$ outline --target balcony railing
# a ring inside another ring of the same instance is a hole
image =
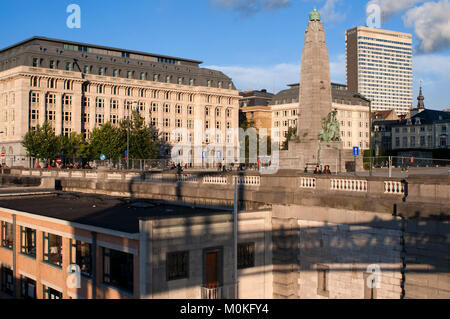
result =
[[[201,298],[204,299],[208,299],[212,300],[217,299],[222,299],[222,287],[210,288],[202,287],[201,290]]]

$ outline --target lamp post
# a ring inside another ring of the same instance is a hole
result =
[[[354,93],[354,97],[360,98],[369,103],[369,147],[370,169],[369,167],[370,176],[374,175],[373,174],[373,165],[372,159],[373,161],[372,154],[372,113],[371,100],[367,98],[361,94],[360,93],[356,93],[355,95]]]

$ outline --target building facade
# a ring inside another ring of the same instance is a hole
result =
[[[183,143],[192,144],[194,128],[202,131],[202,148],[214,141],[218,144],[226,143],[232,149],[225,155],[238,159],[238,138],[233,130],[238,128],[239,106],[239,94],[230,78],[220,72],[199,67],[200,61],[169,57],[147,53],[52,39],[35,37],[4,49],[0,51],[0,129],[3,133],[0,148],[4,149],[9,160],[8,165],[25,165],[26,152],[21,145],[22,137],[30,130],[47,120],[53,127],[57,135],[68,135],[72,132],[83,133],[87,139],[91,131],[109,121],[113,124],[117,124],[135,109],[145,118],[147,124],[156,128],[164,141],[170,144]]]
[[[272,113],[269,104],[273,98],[274,94],[266,92],[268,90],[262,90],[260,91],[249,91],[241,92],[240,111],[241,116],[240,120],[241,124],[245,120],[252,123],[253,126],[258,129],[266,129],[268,136],[271,136],[272,122]]]
[[[376,155],[380,155],[380,151],[388,151],[392,149],[392,126],[397,124],[400,122],[400,118],[393,109],[388,111],[378,111],[372,114],[373,132],[372,130],[373,138],[373,143]]]
[[[223,210],[178,206],[146,201],[124,202],[117,198],[84,194],[82,201],[76,194],[67,193],[62,197],[54,194],[25,196],[18,200],[11,194],[0,201],[0,298],[51,299],[229,299],[237,297],[247,299],[268,299],[273,297],[270,240],[270,214],[266,211],[240,212],[238,225],[237,262],[234,257],[233,216],[229,210]],[[235,262],[238,267],[234,273]],[[73,275],[77,270],[78,278]],[[74,212],[67,214],[67,209]]]
[[[419,149],[424,150],[447,149],[450,147],[449,138],[448,138],[450,127],[450,114],[447,112],[430,110],[426,109],[410,118],[406,119],[397,124],[392,126],[392,149],[396,150]]]
[[[332,107],[338,111],[337,118],[340,124],[342,141],[344,149],[353,149],[356,145],[362,149],[369,149],[369,110],[368,103],[361,99],[353,96],[344,85],[332,83]],[[297,127],[298,119],[298,108],[299,84],[292,84],[289,89],[284,90],[275,95],[271,103],[272,113],[272,126],[279,129],[280,146],[285,141],[289,127]]]
[[[412,104],[412,84],[413,80],[412,67],[412,35],[407,33],[363,27],[357,27],[346,31],[347,75],[347,82],[350,90],[361,94],[372,100],[372,107],[373,111],[389,110],[393,109],[400,115],[407,114]]]

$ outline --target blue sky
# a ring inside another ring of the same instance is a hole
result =
[[[204,61],[203,66],[222,70],[233,79],[239,90],[254,89],[282,90],[289,84],[299,81],[299,64],[308,14],[315,5],[322,13],[327,36],[333,81],[345,83],[345,30],[358,25],[366,25],[366,6],[369,1],[357,0],[147,0],[110,1],[102,0],[52,0],[30,1],[2,0],[2,9],[0,13],[0,47],[5,47],[30,37],[37,35],[195,59]],[[414,96],[418,91],[419,81],[423,81],[426,106],[435,109],[450,108],[450,8],[449,0],[370,0],[381,5],[385,19],[383,28],[412,33],[417,51],[414,56]],[[68,14],[65,9],[72,3],[81,6],[81,29],[69,29],[66,25]]]

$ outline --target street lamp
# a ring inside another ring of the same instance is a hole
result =
[[[373,167],[372,158],[372,106],[371,108],[372,101],[361,94],[360,93],[356,93],[355,95],[354,93],[354,97],[360,98],[369,103],[369,147],[370,167],[369,172],[371,177],[373,173],[372,171]]]

